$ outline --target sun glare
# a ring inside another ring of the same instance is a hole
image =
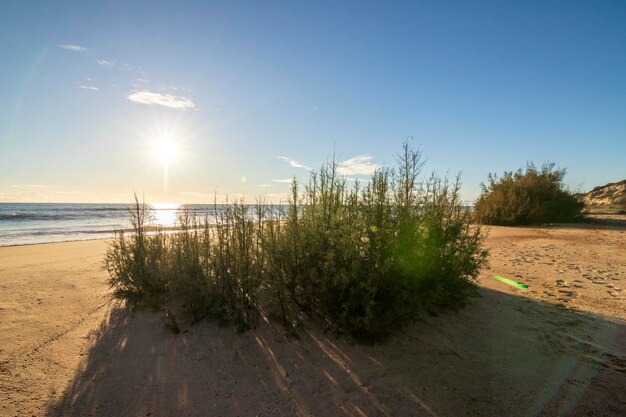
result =
[[[152,149],[155,157],[160,161],[164,163],[167,163],[174,160],[177,155],[177,147],[176,142],[170,139],[164,139],[153,142]]]
[[[177,212],[181,205],[177,203],[153,203],[152,206],[154,216],[153,221],[154,224],[167,227],[171,227],[175,225]]]

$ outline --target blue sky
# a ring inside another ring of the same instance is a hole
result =
[[[0,201],[128,201],[133,191],[145,194],[148,201],[207,202],[213,193],[280,198],[289,186],[282,181],[294,175],[303,178],[335,153],[346,175],[361,179],[378,166],[389,164],[402,143],[409,135],[424,152],[427,173],[462,175],[464,198],[474,200],[488,173],[517,169],[527,162],[551,160],[568,169],[569,188],[585,190],[626,176],[626,1],[325,2],[160,2],[156,1],[60,2],[0,2]],[[166,181],[163,161],[153,153],[153,142],[164,139],[176,142],[176,158],[168,162]]]

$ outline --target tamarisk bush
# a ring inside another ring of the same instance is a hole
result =
[[[340,334],[345,334],[365,343],[383,340],[422,311],[432,313],[461,306],[472,290],[474,281],[486,259],[481,228],[471,224],[471,215],[462,205],[459,178],[452,182],[432,176],[421,182],[422,154],[405,142],[395,168],[380,168],[364,183],[349,181],[334,160],[325,164],[302,185],[293,179],[288,205],[276,207],[261,201],[249,205],[242,201],[219,207],[215,204],[215,217],[200,218],[187,208],[179,212],[176,232],[145,234],[145,208],[137,203],[131,219],[133,226],[130,236],[120,233],[107,252],[106,261],[115,295],[135,304],[148,296],[162,304],[179,302],[192,323],[209,316],[225,323],[232,322],[240,329],[254,327],[261,315],[293,329],[304,315],[317,320]]]
[[[104,264],[110,276],[108,283],[114,290],[114,297],[128,300],[136,304],[144,304],[156,307],[166,302],[170,277],[169,248],[166,235],[162,229],[157,228],[150,236],[147,229],[151,219],[151,214],[144,202],[140,203],[135,194],[135,202],[129,210],[129,216],[131,228],[128,234],[122,230],[117,232],[105,255]]]
[[[582,220],[584,205],[576,197],[566,190],[563,181],[566,173],[566,169],[555,169],[555,163],[544,163],[539,170],[533,163],[528,163],[525,170],[520,169],[515,172],[506,172],[500,179],[494,174],[489,174],[488,183],[482,185],[482,191],[475,204],[475,216],[478,221],[485,224],[509,226],[534,224],[546,222],[573,222]]]

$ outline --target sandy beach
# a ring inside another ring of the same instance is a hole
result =
[[[613,416],[626,415],[626,229],[617,226],[583,225],[569,227],[525,228],[490,227],[486,245],[490,252],[490,265],[481,272],[478,295],[461,311],[433,317],[425,317],[385,344],[371,346],[355,345],[327,334],[311,325],[299,332],[299,338],[287,338],[278,330],[265,324],[241,335],[210,322],[184,328],[179,336],[167,331],[158,315],[131,311],[111,298],[102,264],[106,241],[90,241],[0,248],[0,416],[506,416]],[[493,279],[498,274],[529,285],[527,290],[513,288]]]

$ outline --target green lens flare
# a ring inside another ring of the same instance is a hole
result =
[[[496,274],[495,279],[499,281],[519,289],[527,289],[528,287],[527,285],[519,283],[510,279],[497,275]]]

